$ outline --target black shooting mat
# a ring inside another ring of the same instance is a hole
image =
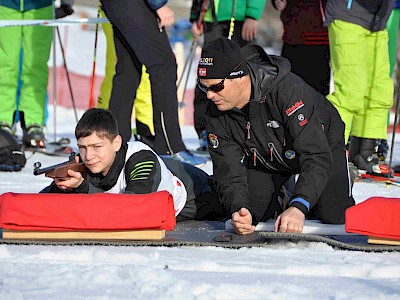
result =
[[[321,242],[329,245],[338,250],[346,250],[372,252],[387,252],[400,251],[400,246],[388,245],[379,245],[367,244],[367,236],[357,235],[329,236],[325,236],[306,234],[301,234],[266,232],[259,231],[249,235],[238,235],[229,231],[225,231],[225,226],[224,221],[184,221],[177,224],[174,231],[166,231],[166,237],[161,240],[138,241],[130,240],[40,240],[34,239],[30,240],[26,239],[22,240],[18,239],[0,239],[0,244],[20,245],[79,246],[119,246],[140,247],[144,246],[183,247],[191,246],[195,247],[212,246],[236,249],[247,247],[260,247],[267,248],[275,244],[285,242],[297,242],[301,241],[312,242]]]

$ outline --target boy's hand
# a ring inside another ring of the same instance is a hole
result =
[[[248,209],[242,207],[239,211],[232,214],[232,219],[231,221],[236,233],[244,235],[253,233],[255,231],[255,227],[252,223],[252,216]]]
[[[57,186],[61,189],[65,191],[68,191],[74,189],[78,187],[83,183],[84,179],[81,173],[80,172],[76,172],[72,170],[67,170],[69,177],[61,178],[55,178],[54,180]]]
[[[301,233],[303,230],[305,219],[305,215],[298,208],[294,207],[289,207],[288,209],[284,211],[281,215],[279,215],[275,223],[275,232],[282,232]]]

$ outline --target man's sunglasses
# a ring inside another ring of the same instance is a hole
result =
[[[208,86],[208,87],[203,84],[200,82],[200,78],[197,79],[197,84],[200,90],[207,94],[207,92],[211,91],[217,93],[223,90],[224,88],[224,83],[227,78],[230,75],[228,75],[218,83],[214,85]],[[235,71],[236,71],[239,66],[245,61],[243,60],[232,70]]]
[[[197,84],[200,90],[207,94],[207,92],[211,91],[217,93],[223,90],[224,88],[224,82],[226,79],[226,77],[223,79],[218,83],[214,85],[209,86],[205,86],[205,85],[201,83],[199,77],[197,80]]]

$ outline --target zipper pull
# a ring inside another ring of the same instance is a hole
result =
[[[251,139],[250,138],[250,122],[247,122],[246,126],[247,132],[247,140]]]
[[[273,149],[274,148],[270,147],[270,160],[273,161]]]
[[[256,154],[257,152],[255,148],[252,149],[253,153],[253,164],[254,168],[256,165],[257,155]]]

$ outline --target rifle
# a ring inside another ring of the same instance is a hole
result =
[[[38,162],[34,162],[34,170],[33,174],[36,176],[37,175],[45,174],[46,177],[55,178],[62,178],[69,177],[68,172],[66,171],[71,170],[81,173],[84,178],[86,174],[86,170],[85,167],[83,163],[77,163],[75,160],[75,152],[71,152],[70,156],[68,161],[63,163],[58,164],[44,168],[40,169],[42,163]]]

